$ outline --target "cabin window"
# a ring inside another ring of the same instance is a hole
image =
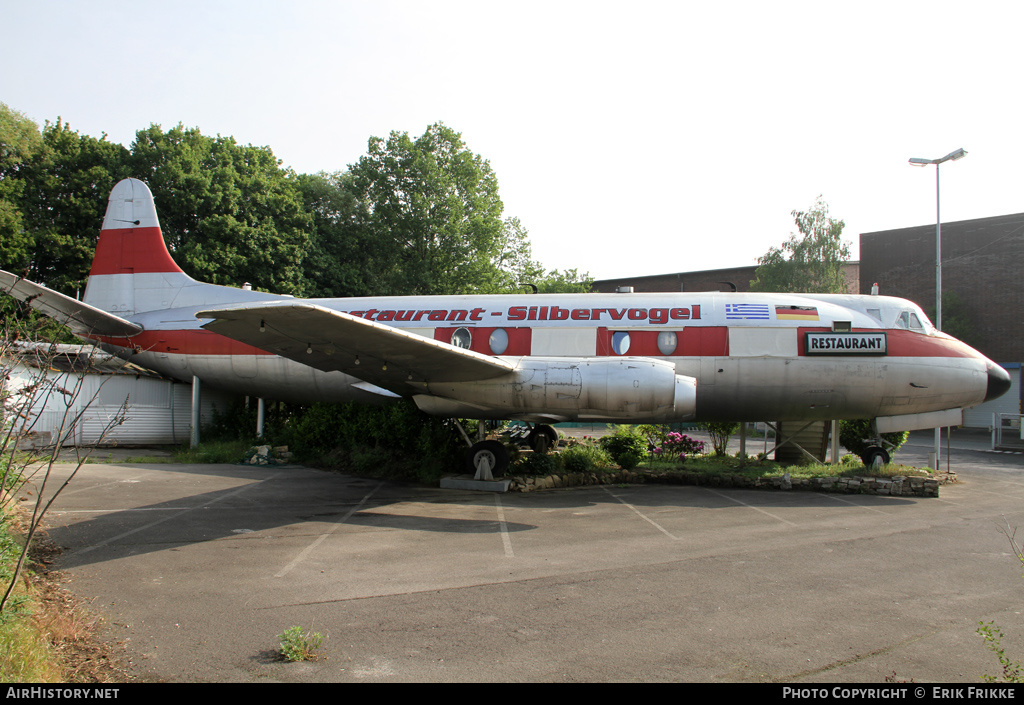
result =
[[[880,322],[882,322],[881,310],[877,308],[866,308],[866,313]]]
[[[671,331],[659,332],[657,339],[657,346],[662,355],[672,355],[676,349],[678,341],[677,334]]]
[[[621,331],[613,333],[612,340],[612,349],[615,354],[620,355],[624,355],[627,353],[630,346],[630,337],[628,332]]]
[[[508,332],[502,328],[496,328],[489,336],[488,344],[492,354],[499,355],[503,354],[508,349],[509,339]]]
[[[464,328],[458,328],[452,335],[451,340],[451,344],[460,348],[469,349],[472,343],[472,335],[468,328],[462,327]]]

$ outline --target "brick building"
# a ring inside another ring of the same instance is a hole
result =
[[[750,283],[754,278],[757,266],[742,267],[685,272],[601,280],[594,281],[593,289],[598,293],[613,293],[621,287],[632,287],[636,293],[650,292],[711,291],[730,291],[745,292],[750,291]],[[847,284],[848,293],[860,293],[859,263],[855,261],[844,263],[843,268]]]
[[[1024,213],[947,223],[941,225],[943,327],[1007,369],[1014,384],[1003,397],[965,412],[965,426],[984,427],[993,425],[993,413],[1019,414],[1021,406],[1021,364],[1024,360]],[[929,225],[860,234],[861,290],[866,292],[877,282],[880,293],[913,300],[934,318],[936,303],[935,263],[936,245],[935,223]]]
[[[969,319],[971,324],[963,335],[964,339],[992,359],[1001,363],[1018,363],[1024,360],[1024,213],[942,224],[942,286],[944,295],[943,320],[949,322],[954,314]],[[936,285],[935,278],[936,228],[934,223],[929,225],[860,234],[861,267],[861,290],[867,292],[877,282],[881,293],[913,300],[934,318]],[[949,300],[953,296],[959,299],[961,311],[952,308]]]

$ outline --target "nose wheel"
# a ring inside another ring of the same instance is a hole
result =
[[[869,446],[861,456],[862,461],[866,467],[874,469],[879,469],[890,462],[891,458],[889,453],[882,446]]]
[[[475,479],[482,480],[488,480],[503,476],[508,470],[510,463],[510,456],[508,451],[502,443],[494,440],[484,440],[473,444],[468,451],[466,461],[466,471],[474,474]]]

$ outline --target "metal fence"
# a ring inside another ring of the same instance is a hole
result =
[[[994,413],[993,418],[992,445],[993,450],[1024,450],[1024,425],[1022,421],[1024,414]]]

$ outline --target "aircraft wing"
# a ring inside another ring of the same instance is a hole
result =
[[[46,287],[26,280],[14,274],[0,270],[0,289],[48,316],[66,325],[77,335],[98,334],[117,337],[129,337],[141,333],[142,327],[125,319],[69,297]]]
[[[196,317],[213,319],[202,328],[324,371],[339,371],[399,394],[421,393],[425,383],[474,381],[500,377],[516,368],[512,363],[314,304],[289,301],[285,302],[199,311]]]

